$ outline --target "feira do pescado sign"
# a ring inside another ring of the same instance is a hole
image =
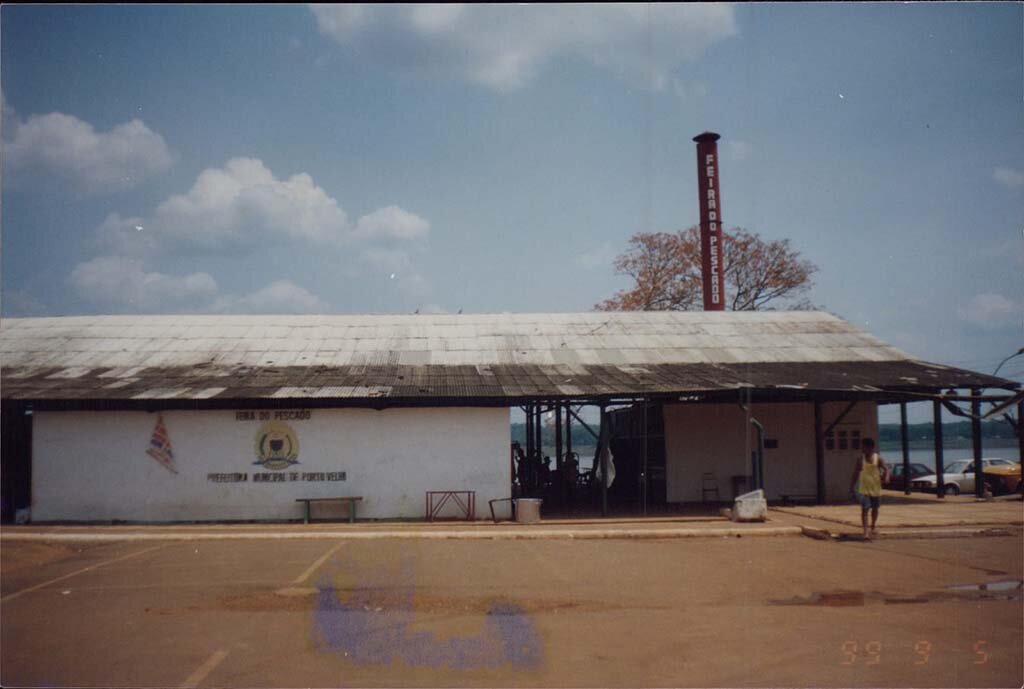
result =
[[[236,411],[233,418],[237,422],[254,422],[259,424],[253,436],[253,446],[254,461],[249,465],[259,467],[265,471],[244,471],[212,472],[207,474],[207,481],[219,483],[243,483],[251,481],[255,483],[279,483],[302,482],[346,481],[348,475],[343,471],[313,471],[301,466],[300,455],[301,447],[297,422],[308,421],[312,418],[311,410],[261,410],[257,411]]]
[[[717,142],[719,135],[712,132],[706,132],[694,138],[697,143],[698,173],[698,181],[700,204],[700,226],[703,294],[704,310],[724,310],[724,275],[722,269],[722,260],[721,201],[719,187],[719,170],[717,162]]]

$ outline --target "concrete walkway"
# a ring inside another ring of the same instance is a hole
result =
[[[472,539],[476,540],[721,538],[807,535],[818,538],[857,538],[861,533],[860,506],[853,503],[821,506],[771,507],[767,523],[734,523],[718,515],[603,518],[547,519],[535,524],[484,521],[468,522],[381,522],[296,524],[292,523],[70,525],[46,525],[4,526],[0,536],[3,541],[98,542],[250,539]],[[935,538],[977,535],[1004,535],[1020,532],[1024,522],[1024,501],[1017,497],[978,502],[972,497],[949,497],[939,500],[933,496],[885,491],[880,512],[878,538]]]
[[[1024,525],[1024,501],[1018,496],[1009,496],[988,501],[978,501],[972,496],[949,496],[939,500],[933,495],[916,493],[909,496],[897,491],[883,491],[878,526],[882,528],[973,526],[984,525],[1017,526]],[[772,507],[773,511],[856,527],[861,526],[861,511],[859,505],[852,502],[842,504],[781,507]]]
[[[919,494],[906,495],[896,491],[883,491],[876,538],[887,539],[961,537],[975,535],[1004,535],[1020,532],[1024,521],[1024,500],[1017,496],[1008,496],[989,501],[978,501],[972,496],[947,497],[940,500],[933,495]],[[861,513],[860,506],[851,502],[846,504],[770,507],[770,518],[777,523],[801,525],[806,535],[819,538],[860,539],[862,535]]]
[[[373,539],[507,539],[511,540],[540,539],[643,539],[801,535],[802,531],[798,524],[781,524],[770,520],[764,523],[734,523],[722,517],[684,518],[547,520],[534,524],[478,522],[406,523],[243,524],[201,525],[190,524],[168,525],[91,525],[7,526],[0,534],[1,540],[68,541],[135,541],[253,539],[313,539],[340,538],[356,540]]]

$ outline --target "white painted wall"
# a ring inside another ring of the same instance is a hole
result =
[[[732,475],[749,475],[751,471],[750,455],[756,445],[756,435],[746,413],[736,404],[677,404],[664,407],[666,455],[667,497],[669,502],[701,502],[701,477],[704,472],[715,472],[722,500],[733,498],[731,479]],[[779,499],[782,494],[816,494],[813,403],[778,403],[752,405],[750,414],[765,426],[765,437],[778,440],[778,448],[764,450],[765,491],[768,499]],[[849,481],[858,450],[825,452],[826,500],[839,501],[848,499]],[[859,430],[861,435],[877,439],[877,411],[874,402],[857,403],[836,430]],[[823,407],[823,424],[826,428],[846,407],[846,403],[826,403]]]
[[[860,450],[849,448],[841,451],[838,447],[825,451],[825,468],[826,500],[832,502],[850,501],[850,485],[853,469],[860,455]],[[872,402],[864,402],[856,405],[835,428],[836,433],[845,430],[848,434],[859,430],[862,437],[870,437],[878,442],[878,420],[877,405]],[[829,426],[847,407],[849,403],[837,402],[823,405],[823,430]]]
[[[253,473],[274,473],[256,464],[255,441],[263,420],[236,420],[235,411],[169,411],[163,413],[178,472],[172,473],[146,454],[157,419],[156,412],[35,412],[34,421],[32,491],[32,520],[125,520],[140,521],[296,519],[303,513],[298,497],[364,496],[357,515],[365,518],[424,517],[425,491],[437,489],[476,490],[476,516],[488,515],[487,500],[507,496],[510,490],[509,447],[509,411],[505,408],[374,409],[313,409],[308,420],[286,420],[299,438],[299,463],[283,472],[347,472],[346,482],[253,483]],[[243,483],[214,483],[206,477],[211,472],[246,472],[249,480]],[[325,508],[313,516],[341,515],[341,510]]]

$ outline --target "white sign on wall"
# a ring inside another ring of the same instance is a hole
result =
[[[269,483],[345,481],[347,477],[346,471],[313,471],[292,469],[299,464],[300,446],[299,435],[295,428],[280,419],[291,419],[293,423],[310,420],[313,413],[309,410],[275,410],[271,411],[236,411],[233,418],[237,422],[262,422],[255,432],[253,445],[256,460],[252,463],[267,471],[253,471],[251,478],[252,483]],[[250,472],[207,472],[207,481],[218,483],[246,483],[250,481]]]

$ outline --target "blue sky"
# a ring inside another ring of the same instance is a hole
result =
[[[815,303],[921,358],[988,372],[1024,343],[1024,81],[1021,3],[565,6],[8,6],[1,7],[3,124],[3,315],[189,312],[510,312],[586,310],[628,284],[610,265],[634,232],[682,229],[698,221],[694,135],[708,129],[720,132],[724,222],[791,243],[820,268],[810,298]],[[1001,371],[1024,380],[1024,355]]]

